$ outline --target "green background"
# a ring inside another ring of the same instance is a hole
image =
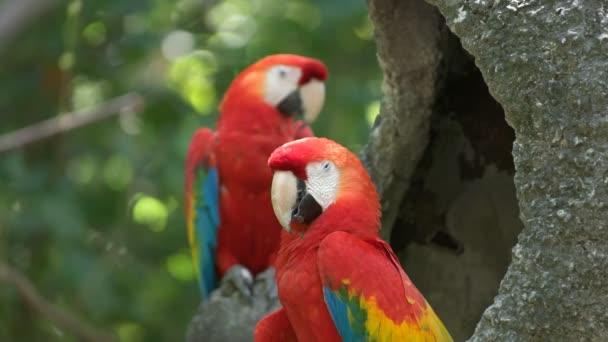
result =
[[[330,73],[324,110],[313,128],[317,135],[330,137],[356,151],[363,147],[381,95],[381,74],[376,59],[373,32],[363,1],[251,0],[204,1],[186,0],[125,1],[121,0],[89,1],[65,1],[33,23],[0,53],[0,135],[64,112],[87,109],[116,96],[135,90],[146,98],[145,110],[139,114],[116,117],[0,155],[0,258],[27,275],[45,298],[98,327],[115,332],[124,341],[160,341],[181,340],[200,299],[188,252],[183,209],[183,162],[190,137],[199,126],[213,127],[222,93],[236,74],[257,59],[273,53],[294,53],[319,58],[327,64]],[[71,341],[75,338],[29,308],[12,287],[0,283],[0,341]]]

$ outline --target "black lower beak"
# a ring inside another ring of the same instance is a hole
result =
[[[320,216],[322,212],[322,208],[316,201],[313,196],[307,193],[302,199],[299,203],[292,216],[292,220],[299,223],[308,224],[312,223],[316,218]]]
[[[308,224],[312,223],[323,211],[321,207],[310,193],[306,192],[305,185],[304,181],[298,179],[298,193],[296,206],[292,213],[292,220],[299,223]]]
[[[281,114],[288,117],[298,115],[303,115],[303,105],[299,90],[297,89],[292,92],[287,96],[278,104],[277,108]]]

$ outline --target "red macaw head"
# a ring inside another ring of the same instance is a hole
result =
[[[338,229],[337,225],[351,226],[345,228],[354,230],[363,229],[375,234],[379,228],[379,201],[377,192],[367,172],[355,154],[332,140],[321,138],[306,138],[284,144],[271,154],[268,164],[274,172],[271,193],[273,208],[279,222],[288,232],[295,231],[301,233],[305,232],[316,222],[322,220]]]
[[[238,112],[242,113],[245,109],[259,113],[260,106],[274,108],[276,113],[286,117],[291,117],[297,114],[301,114],[307,123],[313,122],[320,112],[324,102],[325,94],[324,82],[328,75],[327,67],[319,60],[291,54],[278,54],[265,57],[247,68],[236,77],[226,92],[220,107],[222,114]]]

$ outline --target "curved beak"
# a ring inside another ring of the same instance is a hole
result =
[[[297,179],[291,171],[275,171],[273,177],[271,189],[271,196],[272,206],[276,217],[283,228],[289,233],[291,233],[291,229],[290,225],[293,209],[297,204],[298,191],[297,186]]]
[[[306,191],[306,185],[304,181],[297,179],[291,171],[275,171],[272,182],[271,193],[271,199],[274,212],[280,224],[288,233],[292,233],[291,221],[303,225],[308,225],[323,213],[323,208],[318,203],[312,195]]]
[[[319,114],[324,104],[325,94],[325,87],[324,83],[314,78],[312,78],[309,82],[300,87],[301,98],[303,105],[303,117],[305,122],[310,124],[315,121]]]
[[[299,114],[303,116],[304,121],[309,124],[315,121],[319,114],[323,106],[325,97],[325,88],[324,83],[314,78],[312,78],[306,83],[286,96],[277,106],[278,109],[283,115],[288,116]]]

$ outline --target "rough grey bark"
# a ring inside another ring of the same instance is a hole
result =
[[[491,304],[511,259],[511,250],[523,225],[518,217],[519,212],[513,179],[512,143],[514,139],[514,132],[507,124],[501,107],[490,95],[479,72],[471,61],[454,65],[450,52],[447,81],[438,106],[432,117],[430,142],[421,161],[417,167],[409,189],[403,201],[391,241],[407,273],[434,308],[456,341],[463,341],[471,336],[484,310]]]
[[[439,315],[456,341],[462,341],[471,336],[484,310],[491,304],[510,261],[511,250],[522,227],[513,181],[513,161],[511,153],[514,133],[505,121],[503,110],[490,94],[470,55],[464,52],[457,38],[450,34],[443,18],[423,1],[370,0],[368,4],[385,77],[383,107],[362,158],[366,163],[383,199],[383,238],[389,239],[405,270]]]
[[[473,55],[493,95],[503,105],[508,120],[515,130],[517,138],[513,150],[516,171],[515,180],[524,228],[513,251],[512,261],[493,304],[485,312],[471,341],[604,341],[608,335],[608,245],[606,241],[608,214],[606,207],[608,200],[608,9],[603,1],[553,0],[542,1],[432,0],[447,18],[448,25],[461,39],[464,47]]]
[[[446,44],[447,30],[442,29],[440,15],[436,9],[421,1],[369,0],[368,5],[370,16],[375,25],[375,30],[379,61],[384,74],[383,88],[384,96],[381,107],[381,112],[370,134],[368,144],[361,154],[361,158],[370,172],[382,200],[383,228],[381,232],[383,238],[388,241],[401,202],[417,163],[421,158],[428,141],[429,122],[439,88],[439,75],[438,71],[442,58],[442,45]],[[398,37],[391,34],[398,31]]]
[[[259,276],[254,283],[252,298],[245,298],[230,282],[222,282],[219,288],[213,291],[208,300],[202,302],[188,327],[185,340],[189,342],[220,342],[229,341],[240,342],[253,341],[253,333],[255,326],[260,319],[281,307],[274,287],[274,291],[268,291],[266,279],[262,280]]]

